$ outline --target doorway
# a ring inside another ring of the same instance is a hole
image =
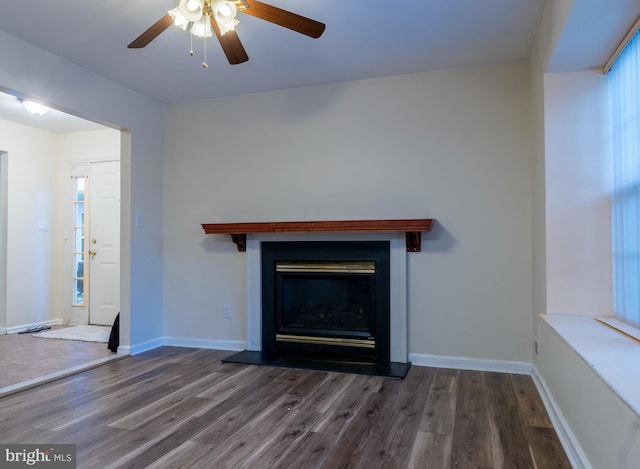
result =
[[[72,266],[72,270],[65,283],[65,290],[70,293],[71,301],[65,322],[69,324],[83,324],[111,326],[119,312],[120,250],[120,160],[80,163],[75,162],[70,165],[71,218],[67,224],[70,242],[65,249],[66,264]]]
[[[50,326],[54,329],[68,322],[68,307],[72,300],[70,281],[72,265],[66,254],[67,247],[73,243],[67,224],[70,218],[69,181],[69,168],[72,164],[97,165],[112,162],[111,172],[118,176],[110,189],[115,201],[120,205],[120,167],[121,131],[93,124],[88,128],[87,123],[68,132],[50,131],[0,118],[0,147],[9,151],[0,153],[0,271],[0,330],[8,334],[1,336],[0,347],[3,358],[0,372],[4,384],[12,386],[38,378],[37,373],[49,380],[52,374],[94,365],[97,360],[110,360],[119,358],[107,349],[107,344],[36,338],[31,334],[17,334],[36,326]],[[120,238],[119,207],[113,223],[109,223],[117,234],[113,236],[118,242]],[[118,276],[113,281],[119,297],[119,267],[114,263]],[[25,357],[18,350],[30,350],[29,361]],[[87,324],[90,319],[87,315],[79,324]],[[119,301],[113,300],[114,309],[118,307]],[[35,351],[47,348],[39,356]]]

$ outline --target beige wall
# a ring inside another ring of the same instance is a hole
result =
[[[245,258],[225,236],[205,236],[199,223],[209,222],[435,217],[438,222],[434,232],[423,236],[423,252],[408,255],[409,353],[513,361],[531,361],[531,145],[527,64],[520,62],[458,70],[407,75],[175,105],[168,108],[165,166],[165,336],[206,340],[245,340]],[[223,304],[232,304],[236,315],[230,320],[222,320]]]
[[[611,207],[612,178],[607,77],[596,70],[559,74],[546,74],[545,79],[546,174],[547,284],[547,314],[560,313],[578,315],[609,315],[613,314],[612,301]]]
[[[0,120],[0,144],[7,153],[8,184],[7,239],[7,272],[6,323],[9,330],[25,325],[61,318],[59,303],[60,282],[56,272],[60,266],[59,234],[61,227],[56,213],[58,200],[57,187],[57,156],[55,150],[55,134],[37,129]],[[43,223],[47,225],[46,231],[39,231],[38,226]]]

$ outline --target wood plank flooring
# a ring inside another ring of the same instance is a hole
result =
[[[413,366],[404,380],[380,377],[254,366],[219,362],[231,352],[164,347],[143,354],[113,362],[74,376],[0,398],[0,441],[4,443],[76,443],[79,468],[368,468],[571,468],[529,376],[420,367]]]

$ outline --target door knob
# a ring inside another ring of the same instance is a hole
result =
[[[95,250],[89,250],[89,254],[92,256],[95,256],[97,253],[97,251]]]

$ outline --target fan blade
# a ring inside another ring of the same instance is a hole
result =
[[[170,15],[168,13],[144,32],[137,38],[126,47],[130,48],[142,48],[146,46],[173,23],[173,21]]]
[[[248,61],[249,58],[237,34],[234,30],[228,31],[224,34],[221,34],[217,22],[212,17],[211,22],[212,27],[228,60],[231,65],[239,64]]]
[[[248,15],[256,17],[314,38],[319,38],[323,33],[325,29],[325,24],[296,14],[255,0],[243,0],[249,7],[245,9],[240,8],[238,11]]]

